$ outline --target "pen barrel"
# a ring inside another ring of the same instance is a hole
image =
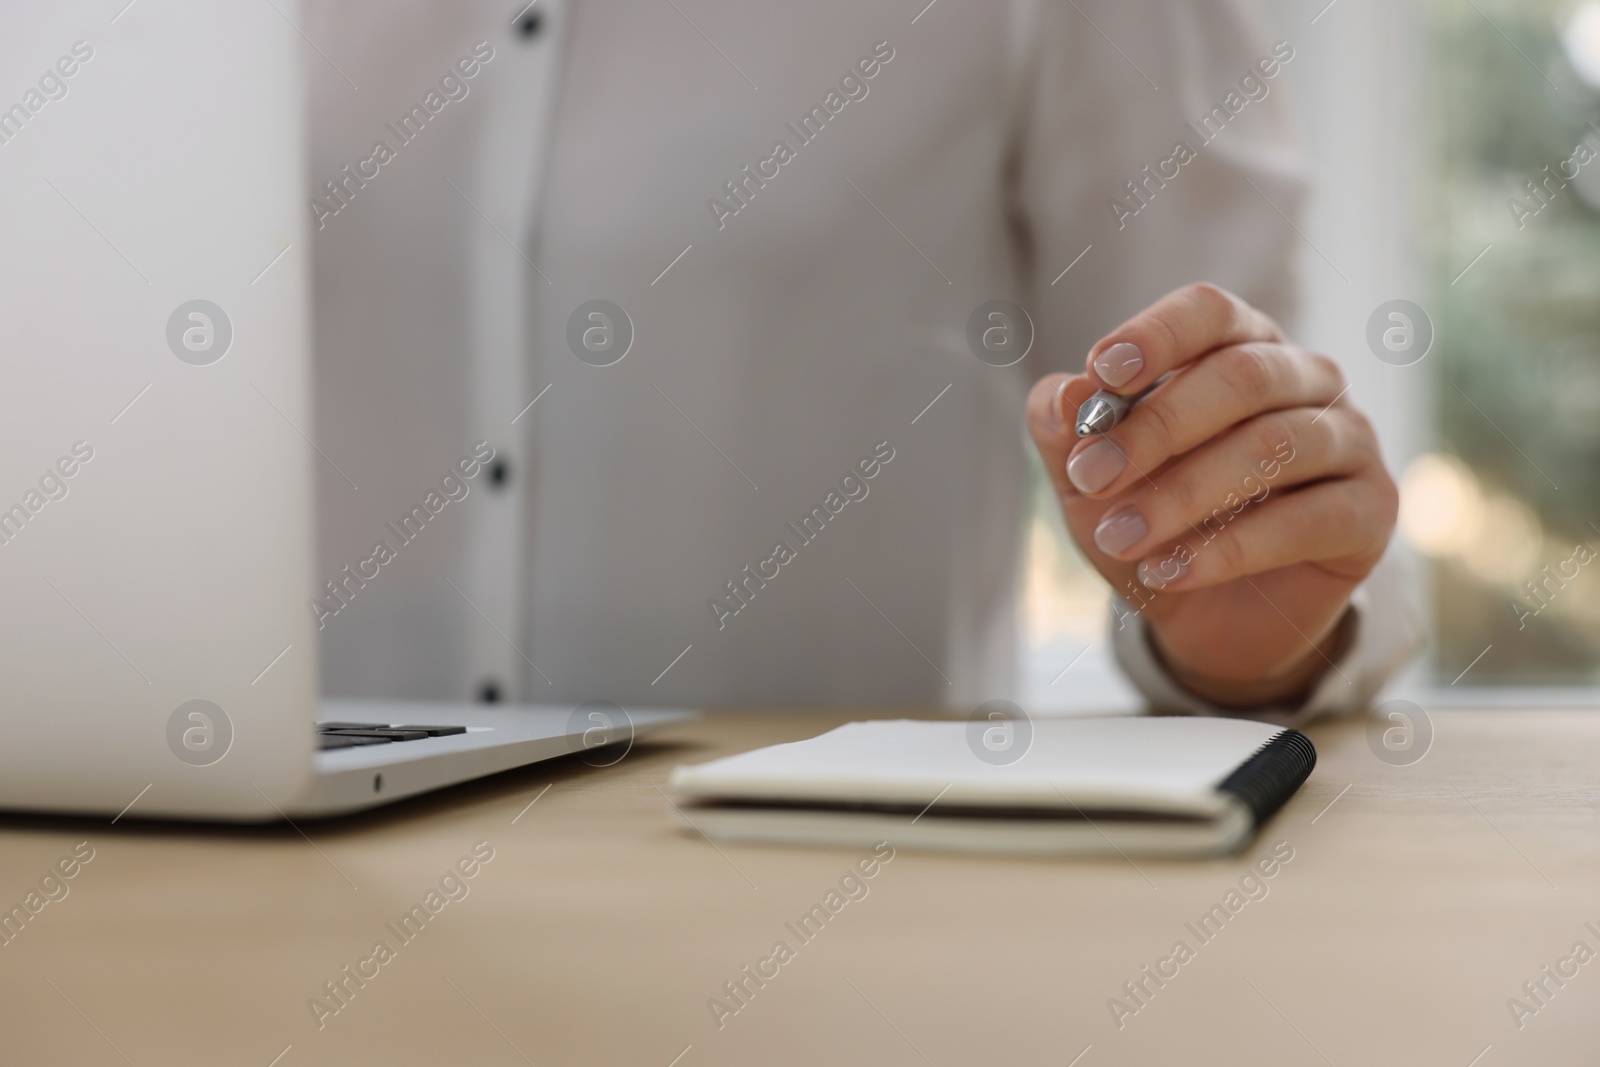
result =
[[[1101,400],[1112,409],[1112,427],[1120,423],[1127,415],[1137,397],[1135,396],[1125,397],[1103,390],[1094,394],[1094,398]]]

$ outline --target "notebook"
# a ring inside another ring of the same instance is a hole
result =
[[[1241,848],[1307,779],[1317,759],[1311,741],[1298,731],[1249,720],[1181,717],[1107,717],[1034,720],[1025,752],[1006,763],[983,753],[969,722],[892,720],[849,723],[812,739],[773,746],[674,770],[669,778],[670,814],[684,828],[717,840],[870,847],[886,839],[896,847],[1026,854],[1204,857],[1229,854]]]

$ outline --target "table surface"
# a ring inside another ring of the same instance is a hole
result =
[[[0,1059],[9,1064],[503,1064],[689,1066],[712,1064],[1277,1064],[1498,1066],[1596,1064],[1600,1012],[1600,864],[1596,864],[1600,712],[1433,711],[1433,747],[1412,766],[1391,766],[1373,755],[1362,719],[1311,726],[1321,759],[1311,779],[1241,855],[1211,862],[1005,859],[899,851],[807,942],[786,927],[823,902],[864,850],[712,844],[673,829],[659,788],[674,765],[815,734],[857,714],[722,714],[679,726],[601,770],[570,759],[530,767],[352,818],[293,827],[242,829],[14,818],[0,822],[0,906],[11,908],[81,841],[94,855],[0,952]],[[1207,942],[1190,930],[1276,845],[1287,861]],[[430,902],[426,896],[477,843],[494,857]],[[414,904],[438,910],[403,941],[394,929]],[[759,986],[741,973],[747,964],[771,975]],[[791,958],[762,965],[781,939]],[[1142,980],[1147,992],[1135,1001],[1123,983]],[[742,1005],[724,990],[743,979]],[[343,980],[342,1005],[324,983]]]

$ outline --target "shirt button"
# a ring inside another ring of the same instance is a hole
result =
[[[539,12],[529,10],[517,19],[517,29],[520,36],[527,40],[532,40],[538,37],[543,27],[543,17]]]
[[[488,479],[491,486],[497,490],[505,488],[509,481],[509,466],[504,459],[496,459],[491,464],[488,471]]]

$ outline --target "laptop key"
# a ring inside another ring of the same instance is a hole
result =
[[[393,738],[383,737],[327,733],[318,736],[318,750],[327,750],[370,745],[393,743]]]
[[[374,737],[390,741],[409,741],[426,739],[429,734],[418,730],[402,730],[386,727],[372,729],[360,730],[339,730],[329,731],[327,736],[341,736]]]
[[[450,725],[437,726],[427,725],[394,725],[379,723],[326,722],[316,724],[320,741],[326,742],[331,738],[346,738],[361,739],[360,743],[379,743],[421,740],[431,737],[446,736],[467,733],[466,727]],[[321,743],[322,749],[352,747],[350,743],[327,744]]]

